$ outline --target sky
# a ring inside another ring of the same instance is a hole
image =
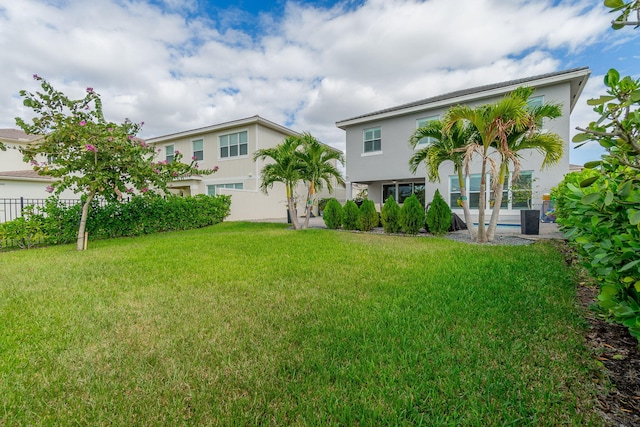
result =
[[[572,127],[585,126],[596,118],[585,100],[604,94],[603,76],[610,67],[635,78],[640,78],[640,29],[611,30],[612,17],[599,0],[329,0],[312,1],[91,0],[0,0],[0,128],[16,128],[15,117],[30,118],[30,111],[23,106],[19,90],[37,91],[36,73],[73,98],[83,97],[87,86],[102,95],[106,119],[119,123],[126,118],[145,123],[139,136],[149,138],[257,115],[300,132],[309,132],[328,145],[344,150],[345,132],[335,127],[335,121],[453,91],[582,66],[590,67],[592,74],[572,115]],[[579,164],[598,158],[602,152],[597,145],[591,144],[570,151],[570,162]]]

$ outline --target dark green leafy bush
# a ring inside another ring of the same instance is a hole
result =
[[[212,225],[223,221],[230,213],[230,196],[223,195],[215,196],[198,195],[193,197],[169,196],[165,198],[157,195],[134,196],[129,202],[112,201],[102,204],[93,200],[86,229],[91,239],[97,239],[140,235],[168,231],[184,230]],[[7,247],[11,246],[26,247],[32,246],[33,242],[49,244],[69,243],[76,240],[78,224],[81,216],[81,204],[69,207],[62,204],[55,198],[50,198],[40,214],[26,216],[2,225],[0,229],[0,245]],[[21,229],[22,235],[15,234]]]
[[[450,208],[437,189],[426,216],[426,223],[429,231],[435,235],[441,235],[447,233],[450,227],[451,227],[452,213]]]
[[[325,208],[323,212],[323,220],[328,229],[336,229],[340,228],[342,221],[342,205],[334,198],[332,198],[327,201]]]
[[[401,230],[400,219],[400,207],[395,200],[394,196],[389,196],[385,202],[381,210],[381,221],[385,232],[390,233],[396,233]]]
[[[369,231],[378,226],[379,222],[379,216],[375,208],[375,205],[373,201],[368,199],[364,199],[359,209],[358,229],[362,231]]]
[[[355,230],[358,228],[359,208],[353,200],[348,200],[345,204],[342,211],[342,225],[345,230]]]
[[[416,235],[425,224],[425,217],[424,208],[420,203],[415,194],[413,194],[405,200],[400,212],[400,223],[403,230],[408,234]]]

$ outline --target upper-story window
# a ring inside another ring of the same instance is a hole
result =
[[[422,118],[417,120],[416,123],[416,129],[427,126],[430,122],[435,121],[439,119],[439,116],[429,116],[431,117]],[[424,138],[420,139],[417,145],[420,146],[426,144],[431,143],[435,141],[435,138],[429,137]]]
[[[203,147],[203,139],[199,139],[197,140],[193,140],[192,142],[193,160],[200,161],[204,160]]]
[[[364,129],[364,147],[363,152],[366,153],[378,152],[382,150],[381,145],[381,128],[377,127],[379,128]]]
[[[174,145],[169,145],[165,146],[165,160],[169,163],[173,162],[174,161],[175,153]]]
[[[527,105],[529,108],[533,108],[542,106],[544,102],[544,96],[536,96],[534,97],[530,97],[527,101]]]
[[[227,158],[248,155],[248,135],[247,131],[240,132],[231,134],[223,135],[219,137],[220,145],[220,158]]]

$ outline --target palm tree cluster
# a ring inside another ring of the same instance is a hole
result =
[[[274,147],[257,150],[254,155],[254,161],[270,159],[270,163],[266,164],[261,171],[261,190],[266,193],[277,182],[283,183],[286,188],[286,194],[289,214],[294,230],[307,228],[316,192],[321,190],[325,187],[332,192],[334,182],[343,186],[344,180],[335,163],[344,163],[344,158],[342,153],[323,144],[309,133],[304,133],[300,135],[287,137],[284,141]],[[306,213],[304,223],[300,224],[297,217],[296,208],[296,188],[300,182],[304,183],[306,190]]]
[[[409,165],[413,174],[423,162],[427,170],[427,177],[431,182],[440,181],[438,169],[443,162],[452,161],[460,184],[461,200],[465,218],[471,237],[482,243],[493,240],[498,220],[505,180],[512,165],[512,183],[517,180],[520,168],[520,152],[527,149],[539,151],[543,156],[542,168],[556,164],[562,156],[564,143],[559,135],[541,131],[542,119],[553,119],[561,116],[561,105],[551,103],[533,107],[526,103],[535,89],[527,87],[519,87],[494,104],[487,104],[474,107],[459,105],[451,107],[441,120],[430,121],[425,127],[418,128],[409,139],[410,146],[415,150],[422,139],[429,137],[429,141],[410,158]],[[480,157],[481,163],[480,195],[486,194],[486,175],[490,172],[493,177],[494,206],[488,228],[485,228],[485,218],[486,198],[480,196],[478,210],[478,228],[477,233],[472,224],[464,176],[469,176],[470,162],[475,157]]]

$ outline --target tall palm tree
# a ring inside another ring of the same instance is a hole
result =
[[[527,100],[516,94],[510,93],[496,103],[472,107],[465,105],[459,105],[451,107],[446,114],[443,121],[445,132],[449,132],[456,123],[468,122],[477,130],[478,144],[469,146],[464,160],[468,165],[474,153],[480,154],[481,162],[480,196],[478,210],[478,230],[477,241],[481,243],[487,242],[488,234],[485,227],[486,191],[486,183],[487,167],[492,164],[490,156],[492,148],[505,143],[508,135],[516,129],[526,128],[529,118],[529,111],[527,107]]]
[[[302,149],[297,154],[301,162],[301,175],[307,186],[308,191],[306,204],[307,208],[305,220],[303,227],[307,229],[315,193],[326,186],[330,193],[333,189],[333,182],[340,184],[345,184],[340,172],[335,165],[337,161],[344,165],[344,157],[342,153],[323,144],[309,133],[304,133],[299,138]]]
[[[297,184],[302,178],[301,169],[301,160],[298,152],[302,144],[301,138],[295,136],[289,136],[281,143],[274,147],[257,150],[253,157],[254,161],[259,160],[271,159],[273,161],[265,165],[261,171],[261,190],[266,194],[276,181],[285,184],[289,215],[295,230],[300,228],[297,218],[295,202],[295,195],[294,191]]]
[[[524,150],[535,150],[542,154],[543,158],[541,169],[557,164],[562,158],[564,143],[561,137],[555,133],[541,132],[541,128],[543,119],[555,119],[562,115],[561,105],[550,103],[530,108],[524,126],[512,129],[505,139],[499,143],[496,147],[501,159],[499,174],[494,191],[494,198],[495,202],[490,221],[487,238],[489,241],[493,240],[496,226],[498,221],[505,179],[509,171],[509,164],[513,165],[512,183],[517,180],[520,169],[520,152]],[[534,91],[530,88],[517,88],[513,95],[528,99]]]
[[[475,135],[474,128],[464,123],[460,122],[453,126],[448,133],[443,131],[443,123],[439,120],[429,121],[426,126],[418,128],[409,139],[409,145],[415,150],[423,138],[430,138],[424,146],[416,151],[409,161],[410,171],[415,174],[420,164],[424,163],[427,171],[427,178],[432,182],[440,181],[439,168],[441,164],[450,160],[454,166],[454,172],[457,173],[464,216],[471,239],[476,239],[476,231],[472,221],[468,203],[467,190],[463,170],[466,147],[472,142]]]

